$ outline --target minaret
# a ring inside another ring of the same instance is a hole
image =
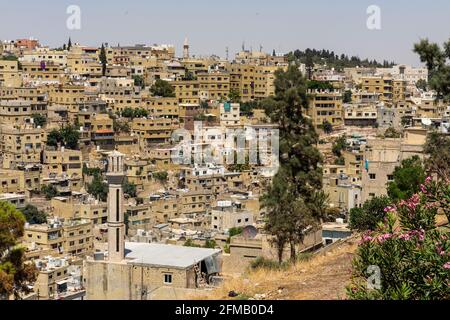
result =
[[[125,176],[123,168],[124,155],[117,151],[109,152],[108,159],[107,178],[109,191],[108,192],[108,198],[107,202],[108,208],[108,257],[109,261],[118,262],[122,261],[124,258],[125,230],[124,213],[124,197],[122,185]]]
[[[183,49],[183,59],[189,59],[189,47],[188,40],[186,37],[184,42]]]

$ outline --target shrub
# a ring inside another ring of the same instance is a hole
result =
[[[402,299],[419,300],[445,300],[450,299],[450,288],[449,284],[450,268],[449,256],[450,248],[450,239],[448,233],[435,227],[435,217],[443,204],[447,206],[447,202],[436,201],[450,186],[442,184],[438,185],[427,178],[425,184],[421,185],[421,191],[405,201],[400,202],[397,206],[393,205],[386,208],[387,215],[385,221],[379,224],[375,231],[366,232],[363,236],[353,263],[353,274],[351,283],[347,288],[347,294],[350,299],[373,299],[394,300]],[[373,281],[374,275],[380,278],[377,286],[369,286]],[[380,270],[376,275],[371,270]]]
[[[282,270],[286,269],[289,265],[289,263],[288,262],[284,262],[280,263],[274,260],[269,259],[262,257],[258,257],[258,258],[251,262],[250,264],[250,268],[253,269],[259,269],[278,270]]]

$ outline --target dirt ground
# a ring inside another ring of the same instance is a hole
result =
[[[239,294],[238,299],[247,299],[251,298],[256,299],[279,300],[334,300],[345,299],[345,288],[349,282],[351,274],[351,264],[352,258],[357,246],[356,240],[352,240],[341,244],[333,250],[322,255],[315,256],[309,260],[304,262],[300,262],[286,270],[282,271],[260,270],[252,271],[239,277],[229,278],[225,280],[221,287],[211,290],[189,298],[196,299],[237,299],[228,297],[229,291],[234,291]]]

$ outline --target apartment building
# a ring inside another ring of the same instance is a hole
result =
[[[377,123],[378,119],[378,112],[377,107],[378,106],[374,105],[349,104],[351,105],[344,105],[344,124],[350,126],[371,126],[375,127]]]
[[[200,100],[200,84],[198,80],[178,80],[176,81],[172,81],[171,84],[174,87],[175,95],[178,100],[180,104],[199,104]]]
[[[40,128],[35,128],[29,125],[15,126],[4,124],[0,126],[0,146],[3,156],[3,168],[8,169],[16,169],[20,166],[32,165],[36,165],[40,164],[41,154],[44,148],[44,130]]]
[[[20,168],[21,170],[4,169],[0,169],[0,193],[25,193],[29,191],[36,191],[40,189],[40,166],[26,166]]]
[[[212,209],[211,214],[211,229],[220,231],[222,232],[227,231],[232,228],[242,228],[248,226],[253,225],[253,214],[250,212],[241,209],[240,203],[233,203],[230,201],[218,201],[217,206]]]
[[[171,138],[172,133],[175,129],[179,128],[179,123],[177,119],[157,118],[136,118],[132,120],[131,126],[132,132],[137,135],[142,142],[147,145],[149,144],[162,143],[168,143]]]
[[[225,127],[230,126],[236,126],[240,125],[240,104],[236,103],[232,103],[226,102],[222,104],[220,104],[220,125]]]
[[[47,256],[34,261],[39,272],[35,283],[33,289],[37,294],[37,300],[83,300],[85,296],[86,292],[83,286],[82,269],[82,261],[73,259],[69,257],[62,258]]]
[[[238,64],[231,64],[227,67],[227,71],[230,73],[230,90],[232,89],[240,94],[240,98],[242,102],[247,102],[255,99],[255,90],[256,66],[252,65]]]
[[[83,219],[78,220],[72,219],[66,219],[62,220],[56,219],[52,219],[47,222],[49,223],[31,225],[26,223],[25,227],[23,241],[26,243],[34,243],[37,247],[45,249],[50,249],[59,254],[72,255],[86,255],[92,252],[93,248],[93,229],[91,220]]]
[[[52,61],[23,61],[22,63],[21,61],[23,78],[24,83],[37,83],[35,84],[44,83],[61,83],[63,79],[64,72],[63,67],[56,63]]]
[[[131,158],[126,158],[124,164],[124,170],[126,174],[127,181],[136,185],[137,191],[143,191],[145,187],[151,182],[151,174],[154,170],[154,166],[148,158],[144,157],[135,157]]]
[[[198,73],[197,77],[199,85],[199,96],[201,100],[223,100],[227,99],[230,91],[230,75],[226,72],[211,72],[209,73]]]
[[[19,125],[28,124],[33,122],[33,115],[40,114],[46,114],[46,103],[43,102],[39,103],[34,103],[30,101],[20,100],[0,100],[0,123],[12,125],[12,124]]]
[[[83,195],[82,197],[55,197],[51,199],[52,214],[57,217],[67,219],[79,219],[90,220],[95,225],[103,224],[107,222],[107,206],[106,202],[102,202],[90,196]]]
[[[178,119],[180,113],[179,109],[178,98],[156,97],[148,97],[143,101],[145,108],[149,113],[150,117],[160,118]]]
[[[313,123],[316,128],[320,128],[324,122],[328,122],[334,127],[340,126],[344,124],[344,112],[342,99],[343,99],[341,90],[329,90],[315,89],[313,90],[308,90],[308,93],[311,97],[307,113],[311,118]]]
[[[82,184],[82,153],[78,150],[72,150],[62,147],[56,151],[45,150],[43,154],[42,179],[42,183],[47,185],[50,184],[55,185],[60,194],[69,194],[73,191],[80,191]]]
[[[23,209],[26,205],[26,196],[22,194],[14,193],[0,193],[0,201],[7,202],[13,205],[18,209]]]
[[[18,61],[17,61],[0,60],[0,86],[9,87],[19,87],[22,85],[22,81],[21,76],[19,70],[19,66]]]

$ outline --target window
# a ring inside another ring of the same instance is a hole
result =
[[[388,182],[389,181],[393,181],[394,180],[394,176],[392,175],[387,175]]]
[[[171,284],[172,282],[172,275],[170,274],[164,274],[164,283],[167,284]]]
[[[371,180],[375,180],[376,178],[376,174],[369,174],[370,181]]]

